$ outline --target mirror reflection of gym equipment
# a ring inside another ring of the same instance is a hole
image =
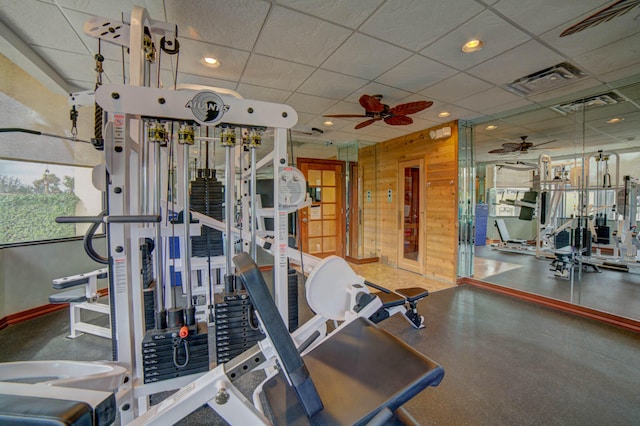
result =
[[[69,70],[66,46],[56,45],[55,61],[45,53],[52,49],[22,23],[40,20],[39,10],[50,9],[51,25],[72,29],[87,50],[98,52],[84,67],[95,73],[95,90],[72,93],[66,102],[48,102],[46,88],[13,63],[15,55],[0,58],[9,80],[22,75],[17,92],[7,91],[12,123],[0,128],[0,175],[24,150],[31,152],[20,166],[39,165],[44,172],[31,189],[2,175],[1,210],[12,228],[30,207],[6,211],[10,197],[37,200],[46,194],[68,203],[63,211],[53,207],[58,229],[75,229],[67,239],[0,245],[0,336],[6,344],[0,352],[0,422],[90,424],[519,424],[525,418],[537,423],[632,421],[639,416],[635,399],[637,336],[640,326],[632,320],[581,308],[593,298],[594,283],[610,289],[603,306],[633,307],[634,299],[620,292],[612,274],[633,285],[638,261],[637,167],[629,169],[627,151],[605,146],[599,152],[587,146],[590,106],[565,114],[575,132],[572,155],[556,155],[554,138],[527,128],[525,119],[488,107],[497,92],[507,101],[502,81],[482,102],[483,117],[474,121],[446,119],[444,96],[474,97],[469,79],[480,89],[496,76],[475,76],[479,68],[449,63],[432,48],[491,18],[519,31],[525,27],[506,12],[507,0],[490,7],[471,1],[465,17],[456,12],[441,21],[462,19],[457,27],[423,50],[374,32],[387,29],[380,16],[415,15],[424,27],[426,5],[382,0],[375,5],[330,4],[326,9],[284,1],[198,6],[163,0],[112,18],[91,17],[90,3],[10,1],[0,11],[3,40],[17,49],[60,86],[58,71]],[[336,64],[336,57],[361,65],[367,59],[341,51],[366,40],[409,53],[390,74],[356,76]],[[391,87],[391,77],[420,64],[420,79],[441,73],[427,88]],[[498,186],[484,180],[489,167],[519,171],[527,177]],[[610,100],[640,109],[626,82],[614,83],[599,75],[615,93]],[[49,116],[26,113],[36,103],[71,119],[56,130],[44,131]],[[482,131],[489,118],[513,127],[487,143]],[[77,162],[91,172],[56,176],[58,165]],[[315,58],[285,53],[310,44],[323,45]],[[550,47],[558,34],[539,34],[527,27],[527,35]],[[567,63],[552,69],[550,82],[575,68]],[[498,146],[505,162],[478,160]],[[222,55],[222,63],[199,56],[208,48]],[[256,39],[239,50],[225,44],[247,41],[257,29]],[[504,282],[531,287],[528,293],[509,290]],[[614,4],[620,28],[630,18]],[[338,118],[335,132],[324,126],[324,117]],[[570,20],[581,21],[584,6],[575,6]],[[89,174],[94,182],[93,203],[86,197]],[[488,238],[495,248],[487,252],[475,244]],[[340,39],[334,52],[325,29]],[[328,80],[336,91],[317,93]],[[360,114],[335,115],[354,106]],[[384,95],[361,95],[370,89],[382,90]],[[480,55],[499,46],[493,39]],[[296,84],[294,73],[310,72]],[[36,92],[28,103],[21,94]],[[122,81],[111,71],[122,68]],[[313,158],[311,144],[323,158]],[[50,303],[40,307],[43,292]],[[528,89],[526,77],[518,90]]]

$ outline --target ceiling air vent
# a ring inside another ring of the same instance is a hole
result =
[[[605,93],[580,99],[565,103],[552,106],[551,109],[564,115],[581,111],[584,109],[588,109],[598,107],[619,103],[625,100],[624,98],[617,93],[612,92]]]
[[[555,89],[571,84],[580,79],[585,78],[587,74],[571,64],[564,62],[518,79],[507,85],[507,88],[516,93],[525,96],[536,94]]]

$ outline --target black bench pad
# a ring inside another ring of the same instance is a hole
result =
[[[5,425],[37,425],[41,426],[48,425],[59,425],[88,426],[93,425],[93,409],[86,403],[82,402],[56,399],[41,397],[29,397],[0,394],[0,424]]]
[[[403,296],[410,302],[414,302],[428,296],[429,294],[428,290],[423,288],[417,287],[411,287],[409,288],[405,288],[393,290],[397,293]]]
[[[380,298],[383,304],[383,308],[387,308],[404,305],[405,301],[405,298],[397,294],[392,292],[388,293],[382,292],[373,292],[372,294]]]
[[[303,358],[324,405],[324,410],[310,418],[306,416],[296,397],[295,393],[281,373],[269,380],[263,387],[265,397],[270,407],[276,425],[341,425],[364,424],[385,406],[393,412],[428,386],[438,386],[444,375],[444,369],[394,336],[378,328],[366,319],[359,318],[346,326],[343,330],[329,338]]]
[[[52,284],[53,288],[59,290],[81,285],[86,285],[89,281],[90,277],[81,276],[80,278],[75,279],[63,278],[54,280]],[[103,279],[107,278],[108,274],[107,272],[96,274],[96,278]]]
[[[78,303],[87,301],[85,289],[83,288],[78,288],[50,295],[49,298],[49,302],[53,304],[70,303]]]

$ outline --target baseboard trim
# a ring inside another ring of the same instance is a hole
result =
[[[8,315],[0,320],[0,330],[12,325],[26,321],[44,315],[64,309],[69,305],[67,304],[48,304],[23,311]]]
[[[70,305],[67,303],[63,303],[61,304],[48,304],[36,307],[23,311],[8,315],[0,319],[0,330],[12,325],[36,318],[44,315],[65,309]],[[98,289],[98,293],[100,297],[108,295],[108,288]]]
[[[379,257],[361,258],[354,258],[350,256],[346,256],[345,259],[347,261],[358,265],[371,263],[375,263],[379,262]]]
[[[530,293],[515,289],[505,287],[468,277],[458,280],[459,285],[466,284],[526,301],[582,317],[591,319],[611,325],[640,334],[640,322],[632,319],[600,311],[590,308]]]

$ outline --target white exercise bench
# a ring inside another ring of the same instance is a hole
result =
[[[70,321],[70,333],[69,338],[75,338],[85,333],[111,339],[112,336],[110,326],[106,327],[100,326],[82,321],[82,310],[96,312],[109,316],[109,325],[110,323],[110,309],[109,304],[98,303],[98,291],[97,280],[107,278],[108,272],[107,267],[90,272],[56,279],[52,281],[53,288],[59,290],[70,289],[49,296],[49,302],[53,304],[69,303]]]

